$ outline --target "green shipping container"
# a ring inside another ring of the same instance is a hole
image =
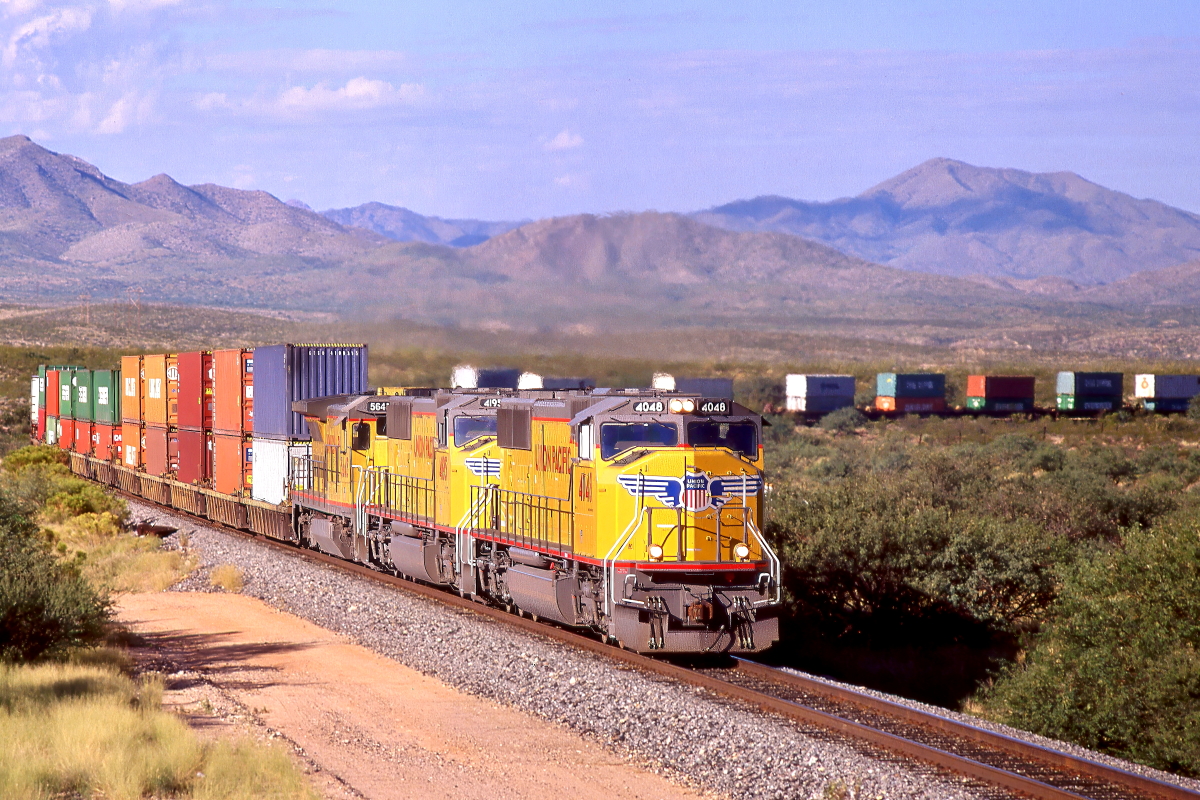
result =
[[[74,419],[73,411],[75,394],[74,387],[74,374],[78,367],[69,367],[59,370],[60,395],[59,402],[59,419]]]
[[[40,365],[38,369],[39,388],[38,405],[39,409],[47,409],[46,398],[46,385],[47,371],[48,367],[45,365]]]
[[[93,421],[98,423],[121,424],[120,404],[121,394],[120,370],[97,370],[92,372],[93,396]]]
[[[966,401],[968,410],[992,413],[1023,413],[1033,411],[1034,403],[1032,398],[1025,399],[968,397]]]
[[[1057,398],[1057,407],[1059,411],[1067,411],[1093,413],[1103,411],[1115,411],[1120,409],[1122,405],[1122,398],[1118,396],[1098,396],[1059,394]]]
[[[75,419],[89,422],[93,420],[93,406],[94,402],[93,381],[93,371],[88,369],[77,369],[73,377],[74,393],[72,408]]]

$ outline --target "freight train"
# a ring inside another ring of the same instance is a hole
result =
[[[760,531],[764,485],[762,418],[728,397],[659,389],[367,388],[365,345],[279,345],[251,350],[126,357],[119,372],[48,367],[32,379],[36,441],[57,443],[69,452],[73,472],[163,506],[447,589],[535,617],[595,632],[607,640],[643,653],[752,653],[777,641],[781,564]]]

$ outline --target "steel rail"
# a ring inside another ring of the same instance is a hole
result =
[[[460,610],[465,611],[629,665],[775,714],[847,737],[865,745],[917,760],[951,773],[1037,800],[1089,800],[1086,796],[1014,772],[893,734],[867,725],[685,667],[606,644],[593,637],[545,622],[537,621],[440,588],[410,580],[266,536],[238,529],[174,508],[165,507],[112,486],[114,492],[163,509],[167,513],[268,545],[313,563],[332,566]],[[1175,785],[960,722],[928,712],[739,658],[735,669],[758,680],[793,686],[912,724],[932,728],[1041,765],[1082,775],[1163,800],[1200,800],[1200,793]]]

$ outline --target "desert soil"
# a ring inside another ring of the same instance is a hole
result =
[[[326,798],[442,798],[487,797],[493,800],[561,796],[581,800],[631,798],[666,800],[704,797],[623,759],[567,729],[503,705],[463,693],[255,599],[235,594],[161,593],[122,596],[118,617],[143,639],[133,656],[142,666],[168,671],[164,701],[210,735],[231,736],[249,733],[288,742],[317,789]]]

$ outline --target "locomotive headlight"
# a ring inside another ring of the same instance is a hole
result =
[[[671,413],[679,414],[683,412],[684,408],[684,401],[677,398],[670,400],[668,407]]]
[[[695,411],[695,404],[694,400],[690,399],[684,399],[682,402],[682,409],[684,413],[691,413]]]
[[[662,546],[655,544],[648,545],[647,551],[650,559],[654,561],[661,561],[663,557],[664,553]]]
[[[740,542],[734,546],[734,553],[737,558],[744,560],[748,558],[750,554],[750,548],[746,543]]]

